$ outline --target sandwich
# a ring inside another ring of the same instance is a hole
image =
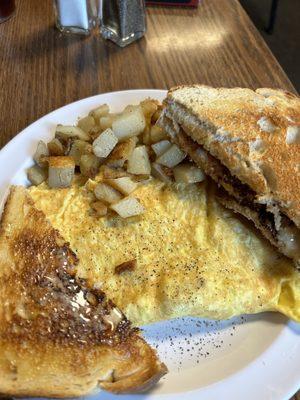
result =
[[[166,373],[166,367],[160,362],[155,353],[121,312],[99,287],[92,286],[88,281],[77,277],[76,272],[80,266],[80,262],[58,231],[47,221],[43,212],[36,209],[26,189],[21,187],[12,187],[4,210],[0,230],[0,395],[23,397],[70,397],[86,395],[99,388],[118,393],[130,393],[147,390]]]
[[[174,143],[178,145],[218,186],[217,197],[222,204],[252,221],[262,234],[282,253],[293,260],[296,266],[300,268],[300,99],[295,95],[284,91],[264,88],[254,90],[239,88],[215,88],[199,85],[173,87],[168,93],[159,123],[168,133]]]

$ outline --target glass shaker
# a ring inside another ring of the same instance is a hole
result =
[[[64,33],[73,33],[89,35],[92,29],[95,25],[97,20],[97,0],[54,0],[54,5],[56,13],[56,25],[59,30]]]
[[[15,0],[0,0],[0,23],[5,21],[11,17],[14,14],[15,10]]]
[[[108,39],[123,47],[142,37],[145,33],[146,27],[145,4],[144,0],[102,0],[100,3],[100,31],[103,38]]]

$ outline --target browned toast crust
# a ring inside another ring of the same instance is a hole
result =
[[[260,196],[267,197],[278,204],[282,212],[286,215],[300,228],[300,143],[287,143],[287,132],[289,128],[300,129],[300,97],[284,91],[262,88],[255,91],[249,89],[239,88],[228,89],[222,88],[213,88],[200,85],[194,85],[174,88],[169,91],[166,101],[167,110],[172,119],[179,123],[187,134],[195,141],[203,146],[211,154],[218,159],[237,177],[244,183],[248,185]]]
[[[100,387],[116,393],[143,391],[158,380],[168,370],[158,359],[155,353],[140,336],[137,329],[133,328],[122,312],[111,302],[101,290],[90,286],[88,282],[76,277],[76,266],[79,261],[68,245],[46,219],[43,213],[35,208],[25,188],[13,187],[4,209],[0,231],[0,393],[12,396],[67,397],[85,395]]]

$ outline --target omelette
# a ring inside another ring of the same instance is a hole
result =
[[[246,222],[217,203],[212,184],[207,181],[200,184],[167,186],[153,178],[137,188],[135,195],[145,207],[146,211],[143,215],[124,219],[116,215],[110,215],[100,218],[92,214],[90,208],[91,194],[83,184],[77,180],[68,189],[49,189],[46,183],[30,188],[31,195],[37,207],[43,211],[53,225],[67,240],[81,261],[78,274],[106,292],[134,324],[141,325],[182,316],[195,316],[213,319],[225,319],[242,314],[252,314],[268,311],[278,311],[295,320],[300,322],[300,273],[294,267],[291,261],[281,255]],[[119,272],[117,267],[133,259],[132,267]]]

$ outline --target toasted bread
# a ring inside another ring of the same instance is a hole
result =
[[[167,99],[168,110],[189,136],[198,143],[203,145],[211,154],[217,158],[244,183],[248,185],[260,195],[269,195],[271,199],[277,200],[288,216],[300,227],[300,174],[298,167],[300,160],[300,144],[286,144],[287,127],[294,126],[300,127],[300,98],[290,93],[279,90],[262,88],[255,91],[249,89],[239,88],[228,89],[224,88],[213,88],[200,85],[189,86],[176,88],[169,91]],[[262,153],[251,151],[251,145],[257,138],[261,139],[265,147]],[[258,122],[264,117],[269,119],[274,124],[274,131],[270,132]],[[274,176],[273,182],[259,165],[257,161],[269,168]]]
[[[155,353],[139,334],[138,329],[132,328],[130,323],[101,290],[91,286],[87,281],[76,277],[76,269],[79,261],[62,237],[49,223],[42,212],[36,209],[26,189],[21,187],[12,187],[4,210],[0,232],[0,394],[8,396],[69,397],[86,395],[99,388],[118,393],[145,391],[156,382],[166,373],[166,367],[158,359]]]
[[[217,89],[199,85],[171,88],[165,101],[166,106],[159,123],[170,132],[173,142],[184,141],[182,148],[221,186],[238,201],[245,201],[248,196],[246,209],[242,203],[239,211],[249,209],[249,199],[256,209],[256,219],[264,206],[266,211],[272,213],[274,229],[272,242],[286,255],[300,265],[300,160],[300,101],[299,97],[283,91],[263,88],[255,91],[239,88],[229,89],[221,88]],[[261,229],[263,234],[269,238],[271,233],[266,234],[266,229]],[[216,171],[222,172],[217,176]],[[224,171],[226,176],[221,176]]]

